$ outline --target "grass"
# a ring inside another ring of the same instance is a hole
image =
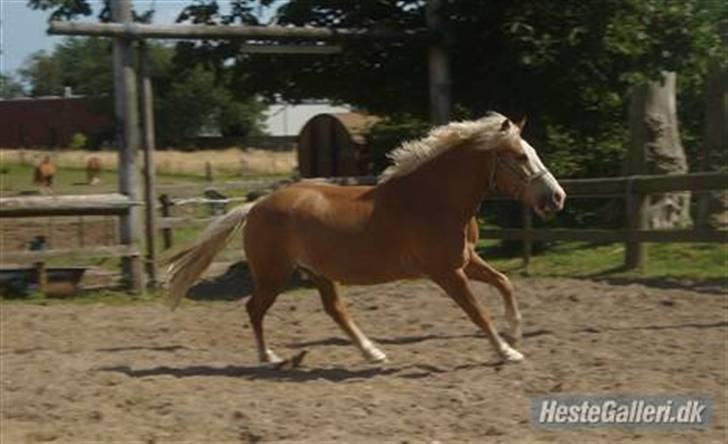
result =
[[[535,277],[558,277],[600,279],[617,282],[638,282],[670,287],[681,287],[704,284],[728,290],[728,246],[721,245],[692,243],[682,244],[649,244],[649,264],[646,270],[624,271],[620,269],[623,262],[624,249],[622,244],[593,245],[581,242],[564,242],[555,245],[546,252],[532,257],[528,275]],[[3,299],[1,303],[59,304],[67,303],[82,304],[103,304],[158,303],[163,300],[163,293],[154,291],[138,297],[121,291],[103,290],[99,291],[86,291],[72,298],[61,299],[47,298],[38,293],[22,299]],[[494,240],[480,241],[478,248],[485,259],[495,267],[511,275],[524,271],[520,257],[510,257],[501,253]],[[190,228],[179,240],[193,240],[198,232]],[[189,301],[185,306],[214,303],[209,301]],[[230,243],[239,249],[239,238]],[[235,255],[229,254],[226,259],[233,260]]]
[[[624,244],[605,244],[597,245],[581,242],[560,242],[552,245],[545,253],[533,256],[528,271],[530,276],[636,280],[641,281],[674,279],[717,283],[724,288],[728,288],[728,245],[690,243],[674,244],[648,244],[648,264],[645,270],[623,271]],[[220,168],[223,174],[236,174],[228,177],[238,177],[239,155],[246,152],[238,150],[224,150],[220,153],[211,151],[204,154],[172,152],[168,154],[167,165],[158,176],[159,187],[191,185],[197,196],[206,183],[203,176],[205,159],[221,157],[217,162],[228,163],[228,169]],[[102,185],[92,187],[85,184],[85,173],[79,152],[72,152],[68,156],[64,151],[59,159],[67,164],[59,169],[56,181],[55,194],[75,194],[112,192],[117,189],[117,174],[112,169],[102,172]],[[26,152],[25,165],[21,161],[19,152],[3,151],[0,161],[0,194],[6,195],[36,188],[31,184],[32,168],[29,156],[41,156],[41,152]],[[85,292],[80,296],[69,299],[47,300],[39,294],[21,302],[44,303],[119,303],[156,301],[158,294],[152,293],[140,299],[121,292],[101,291],[97,292]],[[524,272],[520,256],[505,254],[494,240],[482,240],[477,247],[483,256],[497,268],[512,273]],[[174,229],[174,246],[178,247],[195,240],[204,226],[190,226]],[[86,264],[91,264],[110,270],[118,270],[118,259],[87,258]],[[234,260],[239,256],[240,238],[232,240],[228,250],[219,257],[223,260]],[[230,196],[242,196],[248,191],[240,188],[223,191]],[[71,265],[62,258],[51,261],[49,265]],[[279,178],[288,173],[268,172],[265,177],[276,174]],[[194,212],[201,216],[205,209],[199,209]]]
[[[624,244],[608,244],[596,245],[583,242],[561,242],[553,246],[544,254],[533,256],[529,265],[529,276],[556,276],[586,278],[610,277],[643,279],[664,278],[687,279],[701,281],[724,281],[723,285],[728,284],[728,245],[697,243],[647,244],[648,255],[646,268],[642,270],[623,270],[624,254]],[[521,257],[507,257],[499,252],[494,241],[486,240],[480,243],[479,250],[488,261],[498,268],[509,271],[523,271]]]

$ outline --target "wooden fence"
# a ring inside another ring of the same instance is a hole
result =
[[[570,199],[595,198],[624,198],[627,204],[627,222],[622,229],[572,229],[534,228],[530,208],[523,211],[523,229],[485,229],[480,232],[484,238],[522,241],[524,245],[523,259],[526,267],[531,260],[533,241],[623,242],[626,246],[625,263],[626,268],[644,267],[646,259],[644,243],[701,242],[728,243],[728,230],[689,229],[671,230],[647,230],[645,214],[647,197],[651,194],[679,191],[701,192],[728,189],[728,173],[698,173],[696,174],[565,180],[560,181]],[[0,218],[102,215],[118,216],[128,214],[131,208],[141,206],[142,202],[133,201],[121,194],[78,196],[40,196],[0,198]],[[172,233],[175,228],[206,224],[225,211],[227,205],[247,201],[245,197],[230,198],[208,194],[200,198],[175,199],[163,194],[157,207],[161,213],[157,226],[162,234],[162,248],[167,249],[172,246]],[[143,263],[138,245],[123,243],[112,246],[85,246],[78,248],[53,249],[40,251],[2,251],[0,258],[3,263],[18,262],[43,264],[51,258],[122,257],[133,266],[141,269]],[[171,209],[187,205],[207,205],[209,217],[174,216]],[[345,185],[376,184],[376,176],[349,178],[324,178],[316,180]],[[134,286],[141,290],[144,282],[135,282]],[[503,200],[506,196],[493,196],[488,199]],[[141,276],[141,272],[133,274]]]
[[[124,216],[129,214],[131,208],[142,205],[142,203],[133,201],[123,194],[112,194],[57,196],[29,196],[0,198],[0,218],[6,219],[11,218],[68,216]],[[79,259],[87,257],[120,257],[125,259],[125,266],[136,268],[137,272],[131,274],[140,278],[140,280],[129,283],[128,287],[139,293],[144,289],[141,254],[137,245],[122,242],[121,244],[110,246],[85,246],[78,248],[69,248],[31,251],[0,251],[0,260],[4,263],[20,262],[25,263],[34,263],[38,274],[38,284],[43,292],[47,284],[45,265],[47,261],[54,258]]]
[[[683,191],[696,192],[722,190],[728,189],[728,173],[695,173],[691,174],[675,175],[632,176],[628,177],[564,180],[560,181],[567,194],[567,199],[600,198],[624,198],[627,218],[624,229],[537,229],[533,227],[532,212],[525,208],[523,212],[522,229],[490,229],[481,231],[482,237],[509,240],[520,240],[524,242],[523,256],[525,267],[530,263],[533,241],[576,241],[599,242],[625,242],[625,269],[644,268],[647,256],[644,243],[703,242],[728,243],[728,230],[689,229],[671,230],[648,230],[646,217],[647,199],[650,194]]]
[[[607,198],[620,198],[625,200],[627,220],[622,229],[584,229],[534,228],[532,211],[524,207],[522,224],[523,228],[517,229],[505,228],[480,230],[483,238],[510,240],[519,240],[524,243],[523,258],[526,266],[530,263],[533,241],[562,241],[617,242],[625,243],[625,268],[644,268],[646,260],[645,243],[702,242],[728,243],[728,230],[691,229],[669,230],[648,230],[645,217],[647,197],[651,194],[681,191],[703,192],[728,189],[728,173],[694,173],[682,175],[662,175],[585,179],[569,179],[560,181],[570,199]],[[177,227],[209,223],[214,217],[203,218],[171,217],[170,210],[174,205],[230,203],[246,199],[225,199],[217,201],[213,199],[174,200],[163,196],[161,227],[165,235],[165,247],[171,246],[172,230]],[[344,185],[374,185],[378,179],[374,176],[313,179]],[[494,200],[504,200],[508,197],[495,195],[488,199]]]

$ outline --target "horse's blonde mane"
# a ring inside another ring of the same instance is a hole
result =
[[[501,127],[506,117],[498,113],[492,112],[479,120],[454,122],[432,129],[426,137],[422,139],[404,142],[401,146],[389,153],[388,157],[393,163],[379,176],[379,183],[384,183],[394,178],[404,176],[416,170],[422,165],[453,148],[466,145],[471,145],[480,150],[488,150],[497,146],[505,140],[518,134],[515,124],[511,126],[509,131],[501,131]]]

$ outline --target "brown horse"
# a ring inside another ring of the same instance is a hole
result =
[[[469,283],[469,278],[494,285],[503,297],[510,336],[515,344],[521,336],[521,318],[511,284],[507,277],[487,264],[474,250],[479,235],[474,215],[486,194],[497,190],[527,203],[541,216],[562,210],[566,194],[540,160],[534,149],[520,136],[522,124],[515,124],[500,114],[492,113],[479,120],[454,123],[435,129],[424,139],[406,143],[392,154],[393,165],[384,172],[376,186],[339,186],[315,181],[303,181],[279,190],[256,202],[236,208],[210,225],[194,245],[172,258],[169,276],[169,295],[175,307],[235,231],[244,226],[244,249],[256,287],[246,306],[256,338],[259,359],[263,362],[275,362],[281,360],[266,345],[263,333],[263,317],[284,288],[294,268],[305,269],[319,291],[325,310],[350,338],[369,361],[384,361],[387,357],[366,337],[352,320],[338,294],[337,284],[374,284],[408,278],[426,277],[438,284],[486,334],[504,361],[519,361],[524,357],[499,335],[486,309],[479,305]]]
[[[87,184],[91,185],[95,185],[101,183],[100,175],[102,168],[102,164],[100,159],[96,156],[92,156],[87,159],[86,164],[86,168]]]
[[[53,183],[53,179],[56,173],[56,167],[51,161],[50,156],[45,156],[40,164],[35,166],[34,171],[33,182],[38,185],[48,188],[52,187]]]

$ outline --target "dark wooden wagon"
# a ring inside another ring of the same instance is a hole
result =
[[[369,115],[353,112],[336,114],[320,114],[315,116],[308,121],[300,132],[298,140],[298,164],[301,177],[323,177],[354,176],[367,174],[368,165],[366,145],[364,136],[366,132],[379,118]]]

